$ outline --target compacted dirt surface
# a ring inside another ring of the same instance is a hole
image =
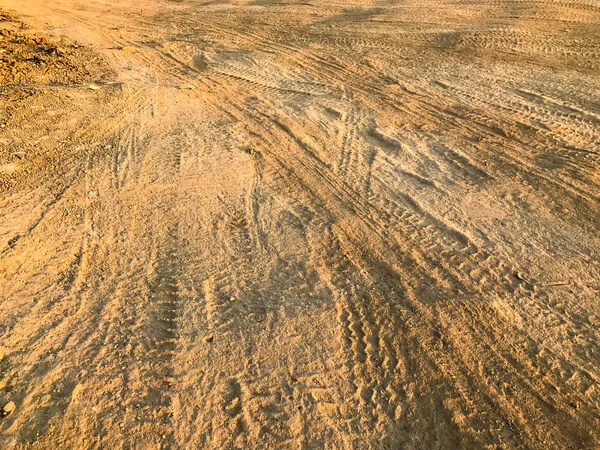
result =
[[[0,448],[181,449],[596,449],[600,444],[600,4],[599,0],[432,0],[380,1],[0,0]]]

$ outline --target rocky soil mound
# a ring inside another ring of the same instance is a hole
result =
[[[98,59],[90,50],[76,43],[69,43],[65,41],[29,33],[24,25],[5,12],[0,12],[0,86],[6,86],[40,84],[69,84],[80,83],[91,80],[99,76],[101,71]]]

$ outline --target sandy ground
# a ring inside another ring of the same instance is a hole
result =
[[[312,2],[151,0],[0,0],[0,8],[18,19],[0,18],[0,29],[11,28],[0,46],[20,45],[7,72],[7,49],[0,54],[0,344],[0,408],[7,404],[0,422],[0,448],[205,449],[592,449],[600,447],[600,2],[596,0],[466,1],[437,0]]]

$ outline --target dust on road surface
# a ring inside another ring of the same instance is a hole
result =
[[[0,77],[0,409],[0,447],[123,449],[253,448],[418,449],[591,449],[600,446],[600,199],[600,4],[599,0],[306,2],[1,0]]]

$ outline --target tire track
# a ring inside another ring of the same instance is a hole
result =
[[[168,231],[164,241],[159,247],[149,294],[147,309],[145,313],[146,317],[143,324],[144,338],[147,342],[148,348],[146,368],[142,374],[145,384],[145,391],[139,407],[145,412],[146,423],[152,426],[153,432],[160,439],[162,448],[169,448],[175,444],[172,403],[173,397],[177,395],[174,389],[177,375],[174,363],[174,358],[177,351],[179,335],[178,330],[179,312],[180,308],[178,276],[179,258],[178,254],[179,244],[178,230],[176,225]]]

